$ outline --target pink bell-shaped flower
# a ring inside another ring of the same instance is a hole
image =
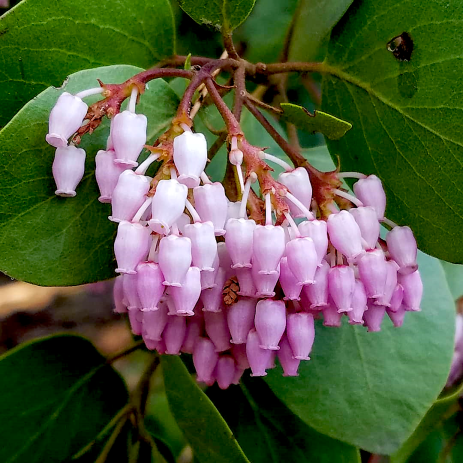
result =
[[[190,237],[192,249],[191,249],[193,265],[197,267],[202,271],[208,271],[213,272],[214,270],[213,264],[217,256],[217,243],[215,238],[213,222],[198,222],[191,224],[185,225],[183,234],[189,238]]]
[[[376,212],[378,220],[383,220],[386,206],[386,196],[380,179],[376,175],[371,175],[363,179],[358,180],[353,187],[354,192],[358,199],[366,206],[370,206],[374,208]]]
[[[283,376],[288,377],[294,376],[292,377],[298,376],[298,369],[300,362],[300,360],[294,357],[292,350],[286,335],[284,335],[281,340],[279,345],[280,349],[277,353],[278,358],[283,370]]]
[[[190,268],[192,260],[191,251],[191,240],[186,237],[180,237],[176,235],[169,235],[169,236],[162,238],[159,245],[159,264],[166,281],[162,282],[166,286],[172,286],[181,287],[188,270]]]
[[[228,326],[231,336],[231,342],[235,344],[241,344],[246,343],[248,333],[254,327],[254,321],[256,305],[255,299],[241,298],[229,307],[226,315]]]
[[[348,312],[352,310],[352,297],[355,286],[355,276],[354,271],[351,267],[340,265],[331,268],[328,274],[328,283],[330,295],[339,313]]]
[[[377,332],[381,331],[381,324],[386,312],[386,308],[383,306],[376,305],[369,303],[368,306],[368,310],[365,311],[363,317],[365,326],[367,326],[369,332]]]
[[[292,171],[281,173],[278,178],[278,181],[287,187],[291,194],[297,199],[309,210],[311,206],[312,194],[312,186],[306,169],[302,167],[298,167]],[[305,214],[296,206],[289,201],[287,201],[292,215],[296,217],[305,217]]]
[[[333,301],[330,301],[327,306],[323,308],[323,318],[324,320],[323,325],[327,327],[341,327],[341,320],[343,313],[339,313],[337,308]]]
[[[118,114],[112,119],[110,129],[110,136],[116,155],[115,163],[123,164],[134,167],[138,165],[137,160],[147,140],[147,117],[141,114],[136,114],[127,110]]]
[[[260,342],[259,346],[264,349],[273,350],[277,350],[279,349],[278,345],[285,330],[286,326],[286,309],[284,301],[274,300],[261,300],[256,304],[255,327],[259,336]]]
[[[400,306],[398,310],[394,311],[390,309],[386,309],[386,311],[393,324],[395,328],[401,327],[403,324],[404,319],[406,311],[406,309],[404,306]]]
[[[267,225],[257,225],[253,233],[253,253],[252,260],[253,264],[259,266],[259,274],[273,274],[277,272],[276,269],[285,251],[285,240],[284,231],[281,226]]]
[[[302,238],[296,238],[288,242],[286,246],[286,254],[288,265],[300,285],[304,285],[313,284],[315,280],[315,275],[317,268],[319,262],[314,243],[312,239],[313,238],[306,237]]]
[[[234,272],[238,280],[239,285],[240,289],[238,293],[241,296],[254,298],[257,297],[257,291],[256,287],[254,283],[253,274],[253,270],[249,268],[236,268]],[[254,273],[258,274],[257,273],[256,269],[254,269]],[[265,280],[266,276],[263,276]]]
[[[204,307],[203,310],[206,312],[220,312],[222,309],[223,293],[222,295],[223,290],[226,280],[226,274],[225,270],[219,267],[217,275],[215,282],[215,286],[209,289],[202,290],[201,295],[201,301]]]
[[[128,310],[137,309],[141,310],[141,302],[139,298],[137,288],[136,281],[137,279],[136,274],[127,274],[123,276],[122,282],[124,299],[126,301]]]
[[[215,372],[217,383],[220,389],[224,390],[228,388],[233,382],[235,375],[236,368],[234,358],[228,355],[223,355],[219,357],[216,367]]]
[[[173,157],[174,163],[179,173],[178,181],[190,188],[194,188],[198,186],[200,182],[200,175],[204,170],[207,160],[207,143],[203,134],[186,131],[174,139],[173,150]]]
[[[388,268],[383,251],[375,249],[366,252],[358,261],[358,268],[361,281],[364,283],[367,296],[370,298],[382,298],[385,294],[386,280],[388,272]]]
[[[318,265],[321,265],[322,262],[327,253],[328,245],[328,240],[327,225],[326,221],[320,220],[314,220],[310,221],[306,221],[302,222],[297,226],[300,232],[302,237],[309,237],[313,240],[318,258]]]
[[[98,198],[101,203],[111,203],[112,195],[121,174],[127,167],[115,163],[115,152],[112,150],[107,151],[99,150],[95,158],[96,167],[95,170],[95,176],[100,192],[100,197]]]
[[[124,299],[123,282],[123,275],[119,275],[114,281],[113,290],[114,312],[117,313],[127,313],[128,309],[126,303]]]
[[[399,267],[398,273],[405,275],[416,271],[418,267],[416,262],[417,254],[417,246],[416,241],[410,228],[406,226],[402,227],[397,226],[387,233],[386,240],[389,254],[397,263]]]
[[[232,268],[242,268],[240,267],[252,268],[251,259],[253,251],[253,235],[256,224],[254,220],[242,219],[244,218],[236,219],[230,218],[226,224],[226,231],[225,240],[228,252],[233,263]]]
[[[143,328],[142,326],[143,314],[138,308],[134,308],[134,309],[129,310],[128,314],[129,316],[129,321],[132,333],[137,336],[141,336],[142,334]]]
[[[203,290],[212,288],[218,285],[215,282],[216,278],[218,274],[219,266],[219,261],[218,256],[217,256],[213,264],[213,271],[201,271],[201,289]]]
[[[246,344],[246,355],[252,372],[251,376],[267,376],[266,369],[272,356],[272,351],[267,349],[262,349],[260,346],[261,342],[258,334],[256,330],[253,329],[249,332]]]
[[[71,145],[71,146],[60,147],[56,149],[54,161],[52,167],[53,176],[57,187],[55,194],[64,197],[72,197],[76,196],[75,189],[82,179],[85,171],[85,162],[86,154],[84,150]]]
[[[139,223],[133,223],[125,221],[121,221],[118,226],[116,238],[114,244],[114,250],[118,266],[116,270],[117,273],[135,274],[138,263],[146,259],[150,247],[151,241],[150,230]]]
[[[88,105],[80,98],[64,91],[60,96],[50,113],[49,122],[49,131],[46,137],[46,141],[51,145],[57,148],[65,147],[68,143],[68,138],[80,128],[88,109]]]
[[[158,304],[165,290],[165,286],[163,285],[164,277],[158,264],[153,262],[140,262],[136,268],[137,276],[137,289],[141,304],[142,311],[154,311],[158,310]]]
[[[217,249],[219,260],[220,267],[224,269],[226,273],[228,279],[236,274],[232,266],[233,264],[231,259],[225,242],[219,242],[217,245]]]
[[[131,221],[136,213],[142,205],[150,188],[150,177],[136,174],[133,170],[125,170],[120,175],[117,184],[113,191],[111,200],[112,214],[108,219],[114,222],[119,222],[123,220]]]
[[[349,319],[349,324],[354,325],[356,324],[363,325],[363,316],[364,312],[368,309],[367,304],[367,297],[364,285],[360,280],[355,280],[355,286],[352,298],[352,311],[348,312],[347,315]]]
[[[230,341],[230,332],[228,327],[226,315],[223,311],[218,312],[204,312],[205,329],[207,334],[214,344],[217,352],[222,352],[227,350],[231,348]]]
[[[280,265],[277,269],[277,273],[271,274],[263,274],[259,273],[260,269],[255,263],[251,269],[252,280],[255,286],[256,290],[254,297],[275,297],[275,287],[279,279],[280,271]],[[240,287],[241,290],[241,284]]]
[[[151,340],[160,341],[163,332],[167,324],[168,320],[168,310],[166,301],[162,301],[158,303],[158,310],[152,311],[147,311],[143,312],[143,337]]]
[[[380,232],[380,224],[377,217],[376,210],[372,207],[359,207],[350,209],[349,212],[354,218],[360,229],[362,237],[366,244],[368,249],[375,249],[379,236]]]
[[[420,274],[417,269],[415,272],[404,275],[399,275],[399,282],[403,289],[403,299],[402,303],[407,311],[421,311],[420,305],[423,293],[423,285]]]
[[[325,261],[322,261],[321,266],[317,268],[314,278],[315,280],[313,284],[304,286],[303,291],[307,296],[310,302],[310,309],[322,308],[328,305],[328,297],[329,293],[328,286],[328,275],[330,268],[329,264]]]
[[[190,267],[187,271],[182,283],[181,287],[172,286],[169,291],[171,297],[173,301],[177,315],[190,316],[195,315],[193,310],[200,297],[201,291],[200,270],[196,267]]]
[[[172,355],[179,355],[181,347],[183,344],[186,332],[186,318],[182,316],[170,315],[169,314],[167,323],[163,333],[163,339],[165,343],[166,347],[166,353]]]
[[[247,356],[246,349],[246,344],[232,344],[231,351],[233,357],[237,366],[237,368],[244,370],[245,370],[251,367],[250,366]]]
[[[197,374],[197,381],[199,382],[210,383],[213,378],[213,373],[218,361],[219,356],[215,349],[215,347],[211,340],[207,338],[200,337],[195,344],[193,355],[193,361]]]
[[[288,340],[292,350],[294,358],[300,360],[310,360],[309,354],[312,348],[315,336],[314,321],[313,315],[305,312],[298,313],[288,314],[286,331]]]
[[[388,310],[392,311],[396,311],[401,310],[404,293],[404,289],[402,285],[397,283],[396,288],[395,288],[390,301],[390,305]]]
[[[397,285],[398,278],[397,271],[399,267],[395,261],[390,260],[386,262],[387,266],[387,270],[386,281],[384,291],[384,296],[378,298],[374,303],[378,305],[383,305],[390,308],[390,302]]]
[[[157,185],[152,204],[152,217],[149,223],[150,228],[157,233],[165,235],[169,233],[170,228],[182,214],[185,208],[186,201],[188,190],[186,186],[181,184],[174,178],[169,180],[161,180]]]
[[[195,315],[187,319],[187,325],[185,338],[181,350],[182,352],[191,354],[193,353],[196,342],[202,334],[204,326],[204,320],[202,316],[198,316],[195,311]]]
[[[361,231],[353,216],[346,210],[339,211],[341,212],[331,214],[328,218],[327,227],[330,240],[334,247],[348,258],[348,260],[353,260],[363,253]]]
[[[298,280],[289,267],[287,260],[287,257],[283,257],[280,262],[280,276],[279,281],[283,291],[285,295],[283,299],[286,300],[292,300],[299,301],[301,292],[303,287],[302,285],[298,284]]]
[[[224,226],[227,218],[228,200],[225,194],[224,186],[220,183],[216,182],[194,188],[193,192],[196,210],[203,221],[211,221],[214,226],[214,231],[216,236],[221,236],[225,234]]]

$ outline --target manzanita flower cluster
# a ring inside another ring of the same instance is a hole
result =
[[[117,312],[127,312],[134,333],[143,337],[147,347],[163,354],[177,355],[183,352],[192,354],[198,380],[209,385],[216,381],[222,389],[237,383],[244,370],[251,368],[253,376],[265,376],[277,356],[286,376],[297,376],[300,362],[309,360],[315,335],[314,319],[322,318],[324,327],[340,327],[344,316],[352,325],[363,325],[371,332],[379,331],[386,313],[396,327],[402,326],[406,311],[419,311],[423,287],[416,261],[417,249],[412,231],[407,226],[397,226],[385,218],[386,196],[379,178],[355,173],[326,173],[323,189],[314,171],[302,166],[296,168],[249,144],[237,128],[229,135],[229,160],[236,170],[240,201],[230,202],[223,184],[210,181],[204,170],[207,162],[207,144],[204,135],[191,131],[191,120],[177,118],[170,129],[150,149],[148,158],[139,164],[138,160],[147,139],[147,117],[135,112],[138,89],[133,86],[128,109],[113,115],[107,147],[96,154],[96,178],[100,191],[100,202],[111,204],[110,220],[118,224],[114,248],[117,265],[114,295]],[[47,141],[56,148],[53,170],[58,195],[72,197],[84,173],[85,152],[67,141],[81,126],[89,108],[81,98],[107,90],[102,87],[73,95],[62,93],[51,113]],[[271,178],[267,161],[280,163],[286,169],[276,180]],[[341,177],[358,177],[351,194],[342,186]],[[145,174],[154,161],[163,162],[153,178]],[[258,198],[251,187],[258,180],[263,199]],[[380,236],[381,223],[391,228],[384,240]]]

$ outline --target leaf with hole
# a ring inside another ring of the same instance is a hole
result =
[[[97,151],[105,147],[109,131],[109,120],[105,121],[93,134],[84,136],[81,146],[87,151],[86,172],[74,198],[63,198],[55,196],[55,186],[52,174],[54,151],[45,141],[48,125],[48,116],[59,95],[65,90],[72,93],[97,85],[97,77],[108,83],[120,83],[142,70],[132,66],[112,66],[75,73],[71,76],[62,89],[49,88],[25,106],[0,133],[0,253],[0,269],[11,277],[41,285],[50,286],[76,285],[114,277],[113,240],[116,226],[106,218],[110,215],[110,205],[98,203],[98,190],[94,175],[94,157]],[[168,84],[161,79],[149,83],[149,89],[141,97],[137,110],[148,117],[148,134],[151,141],[168,127],[178,105],[178,98]]]
[[[383,182],[388,197],[387,216],[394,222],[412,227],[421,250],[442,259],[457,263],[463,263],[463,248],[460,244],[463,238],[463,138],[462,123],[463,99],[459,77],[463,71],[463,3],[440,0],[431,0],[425,3],[409,1],[365,0],[354,4],[332,32],[328,54],[324,64],[326,73],[323,80],[322,110],[352,123],[353,127],[340,141],[327,140],[332,155],[340,155],[342,170],[377,174]],[[394,39],[395,45],[408,49],[397,55],[390,42]],[[412,42],[403,43],[406,32]]]

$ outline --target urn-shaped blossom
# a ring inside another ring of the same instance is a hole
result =
[[[226,224],[226,231],[225,240],[228,252],[233,263],[232,267],[235,268],[247,267],[248,268],[252,267],[251,261],[253,250],[253,234],[256,227],[255,221],[242,218],[238,219],[230,218]]]
[[[168,321],[168,316],[167,314],[168,310],[166,302],[159,302],[158,305],[158,310],[152,311],[143,311],[143,337],[149,339],[157,341],[161,341],[161,336],[166,326]]]
[[[257,225],[253,233],[253,252],[252,259],[253,263],[259,267],[259,274],[272,274],[277,273],[277,268],[282,257],[285,251],[285,240],[284,231],[281,226],[267,225]]]
[[[366,244],[368,249],[374,249],[378,240],[380,231],[380,224],[377,217],[376,210],[372,207],[359,207],[350,209],[349,212],[354,218],[360,229],[362,238]]]
[[[217,352],[222,352],[227,350],[231,348],[230,341],[230,332],[228,327],[226,315],[223,311],[217,312],[209,312],[204,312],[205,329],[207,334],[214,344],[215,348]]]
[[[286,326],[286,310],[285,303],[282,301],[268,299],[259,301],[256,306],[255,323],[256,330],[259,336],[260,342],[259,346],[264,349],[275,350],[279,349],[278,345],[285,330]]]
[[[370,206],[374,208],[376,212],[378,220],[383,220],[386,206],[386,196],[380,179],[376,175],[371,175],[363,179],[358,180],[353,187],[355,195],[360,199],[364,206]]]
[[[363,325],[363,315],[367,308],[367,297],[364,285],[360,280],[355,280],[355,284],[354,291],[352,297],[352,311],[347,313],[349,319],[349,323],[353,325],[356,324]]]
[[[297,199],[309,210],[311,206],[312,194],[312,186],[306,169],[302,167],[298,167],[292,171],[281,173],[278,178],[279,182],[286,186],[292,195]],[[296,206],[289,201],[288,202],[291,212],[296,217],[305,217],[305,214]]]
[[[157,185],[154,197],[152,203],[152,217],[149,223],[150,228],[157,233],[165,235],[169,233],[170,228],[182,214],[185,208],[186,200],[188,192],[188,188],[174,179],[168,180],[161,180]]]
[[[173,160],[179,174],[178,181],[189,188],[193,188],[198,186],[200,182],[199,176],[204,170],[207,160],[207,143],[203,134],[186,131],[174,139],[173,152]]]
[[[168,321],[164,330],[163,335],[163,339],[165,343],[166,347],[166,353],[172,355],[180,355],[180,350],[184,340],[186,332],[186,317],[173,315],[168,315]]]
[[[110,132],[110,136],[116,155],[115,162],[131,166],[138,166],[137,160],[140,153],[146,143],[147,136],[146,132],[147,128],[147,117],[141,114],[136,114],[126,110],[116,115],[111,122]]]
[[[417,245],[413,233],[410,228],[406,226],[402,227],[396,226],[386,235],[386,240],[389,253],[399,266],[398,272],[401,274],[407,274],[412,273],[417,270],[418,267],[416,262],[417,254]]]
[[[277,353],[278,358],[280,363],[283,370],[283,376],[298,376],[298,368],[300,364],[300,360],[295,358],[292,351],[288,340],[286,335],[284,335],[281,340],[279,345],[280,349]]]
[[[108,218],[115,222],[119,222],[122,220],[131,221],[138,210],[144,202],[147,194],[150,188],[150,177],[136,174],[135,172],[129,169],[122,172],[119,177],[118,181],[112,195],[111,208],[112,206],[112,215]]]
[[[211,221],[214,226],[215,235],[220,236],[225,234],[224,226],[227,218],[228,202],[223,185],[217,182],[215,183],[207,184],[194,188],[193,192],[195,203],[195,207],[203,222],[204,221]]]
[[[100,192],[99,201],[103,203],[111,203],[112,195],[121,174],[127,167],[126,166],[114,163],[115,157],[115,152],[112,150],[104,151],[106,150],[99,150],[95,158],[95,165],[96,163],[95,174],[96,179]]]
[[[246,344],[246,356],[250,367],[252,372],[252,376],[267,376],[266,370],[269,364],[269,362],[272,356],[272,351],[268,349],[264,349],[260,347],[261,342],[258,334],[256,330],[254,328],[249,332]]]
[[[358,268],[361,281],[364,283],[367,296],[370,298],[379,298],[385,295],[386,280],[388,271],[388,267],[385,258],[384,254],[381,250],[375,249],[366,252],[358,261]]]
[[[294,274],[289,267],[287,257],[283,257],[280,262],[280,276],[279,281],[283,291],[285,295],[283,300],[294,300],[299,301],[301,292],[303,286],[298,283],[298,278]]]
[[[89,106],[78,97],[70,94],[64,91],[60,96],[50,114],[49,121],[49,131],[46,137],[46,141],[51,145],[58,148],[67,146],[69,137],[80,128]]]
[[[287,326],[286,331],[288,340],[292,350],[294,358],[300,360],[310,360],[309,354],[312,348],[315,336],[314,319],[312,314],[302,312],[300,313],[295,313],[287,315]]]
[[[291,270],[296,277],[300,285],[313,284],[315,275],[319,261],[313,240],[307,236],[303,238],[297,238],[288,242],[286,246],[286,254],[288,265]]]
[[[154,311],[158,310],[158,304],[164,292],[165,288],[163,284],[164,278],[159,265],[156,263],[147,261],[139,263],[136,269],[137,275],[137,289],[141,304],[142,311]]]
[[[191,240],[192,261],[194,266],[198,267],[202,271],[213,271],[214,269],[213,265],[217,255],[217,244],[214,232],[214,226],[212,222],[208,221],[209,222],[198,222],[185,225],[183,233],[186,236]]]
[[[404,275],[400,275],[399,280],[400,285],[403,287],[403,299],[402,303],[405,307],[407,311],[421,311],[420,305],[423,293],[423,285],[420,274],[417,269],[415,272]]]
[[[339,313],[352,311],[352,297],[355,286],[355,278],[354,271],[350,266],[339,265],[331,268],[328,274],[329,293]]]
[[[325,261],[323,261],[320,267],[318,267],[314,277],[315,280],[313,284],[304,286],[303,290],[307,296],[310,302],[310,308],[314,309],[326,307],[328,304],[328,297],[329,293],[328,286],[328,275],[330,268],[329,264]]]
[[[169,293],[174,303],[176,314],[182,316],[190,316],[194,315],[194,308],[199,299],[201,292],[200,270],[196,267],[189,267],[180,287],[176,286],[172,286],[169,291]]]
[[[213,378],[213,373],[218,361],[219,356],[215,349],[215,347],[211,340],[203,337],[201,337],[196,342],[193,353],[193,361],[197,374],[197,380],[200,382],[209,383]]]
[[[330,240],[334,247],[343,254],[350,260],[353,260],[363,253],[361,231],[353,216],[346,210],[339,211],[341,212],[331,214],[328,218],[327,227]]]
[[[224,390],[228,388],[234,382],[236,366],[233,357],[227,355],[223,355],[219,357],[216,367],[215,374],[217,383],[220,389]]]
[[[255,299],[251,299],[243,297],[229,307],[226,316],[229,329],[231,336],[231,342],[235,344],[242,344],[246,342],[248,333],[252,329],[254,322],[256,303]]]
[[[133,223],[126,221],[121,221],[118,226],[117,235],[114,244],[114,250],[118,266],[116,272],[120,273],[135,274],[138,263],[146,258],[151,244],[150,230],[139,223]]]
[[[161,239],[159,247],[159,264],[162,272],[165,278],[164,285],[181,287],[189,267],[190,268],[192,259],[191,254],[191,242],[189,238],[185,237],[180,237],[176,235],[170,235]]]
[[[84,175],[86,154],[84,150],[71,145],[71,146],[60,147],[56,149],[55,156],[52,168],[53,175],[57,188],[54,194],[65,197],[73,197],[77,195],[75,190]]]
[[[304,221],[297,225],[302,237],[309,237],[313,240],[318,258],[318,265],[321,265],[322,262],[327,253],[328,245],[328,240],[327,225],[326,221],[320,220],[314,220],[310,221]]]

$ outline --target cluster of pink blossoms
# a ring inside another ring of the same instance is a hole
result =
[[[248,173],[243,183],[241,166],[243,154],[235,137],[231,139],[230,159],[241,178],[242,201],[230,202],[221,183],[211,183],[204,171],[207,160],[206,138],[184,126],[184,132],[174,139],[170,173],[153,185],[153,179],[145,175],[148,167],[161,156],[153,153],[139,165],[137,160],[146,142],[147,117],[135,113],[134,91],[128,109],[112,118],[107,148],[96,154],[96,177],[101,194],[100,201],[112,204],[110,220],[119,224],[114,247],[118,275],[114,287],[116,312],[128,312],[133,333],[143,336],[147,347],[163,354],[177,355],[182,352],[192,354],[198,380],[210,385],[216,381],[222,389],[237,383],[245,369],[251,368],[253,376],[265,376],[277,356],[286,376],[297,376],[300,360],[308,360],[315,337],[314,319],[323,317],[324,326],[339,327],[343,316],[352,324],[365,325],[369,331],[378,331],[386,313],[397,327],[402,325],[405,311],[419,311],[423,287],[416,262],[417,246],[410,227],[395,226],[384,217],[386,198],[381,182],[376,176],[360,175],[353,188],[355,196],[338,191],[358,207],[338,211],[334,203],[327,220],[316,220],[310,179],[306,169],[285,164],[286,170],[278,179],[290,211],[282,225],[276,225],[270,192],[265,194],[265,226],[248,218],[246,205],[255,173]],[[51,113],[47,141],[57,148],[53,169],[58,195],[73,196],[84,171],[85,151],[68,144],[68,138],[80,127],[88,109],[82,98],[100,90],[92,89],[77,95],[62,94]],[[385,240],[380,239],[381,222],[393,225]],[[224,288],[237,288],[236,297],[224,298]],[[275,157],[261,152],[262,159],[275,161]]]

